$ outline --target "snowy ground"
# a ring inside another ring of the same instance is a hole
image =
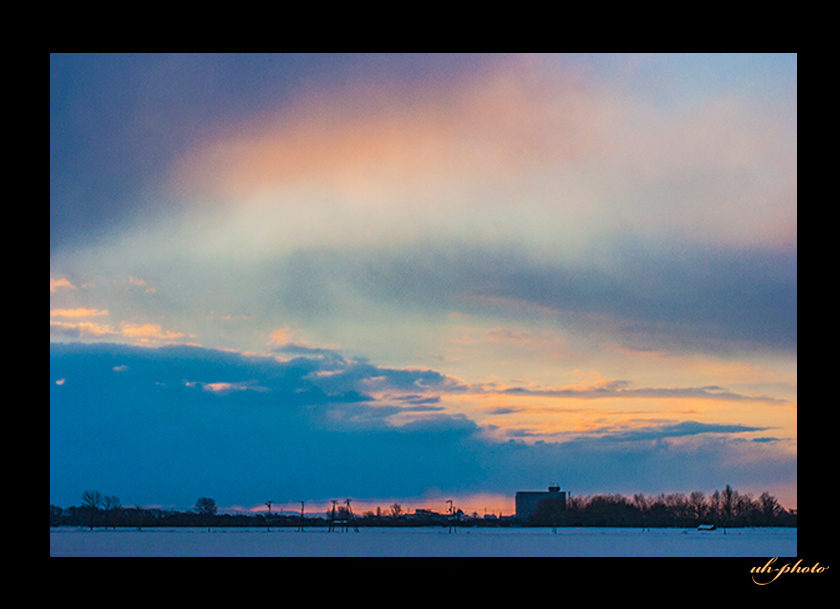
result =
[[[251,528],[201,529],[90,530],[69,528],[50,529],[50,556],[208,557],[524,557],[752,557],[797,556],[797,530],[793,528],[730,529],[705,532],[682,529],[588,528],[560,528],[555,535],[550,528],[497,528],[460,529],[450,534],[445,528],[361,528],[359,532],[329,532],[325,529],[309,529],[303,532],[292,529],[255,529]]]

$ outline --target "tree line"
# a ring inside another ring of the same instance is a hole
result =
[[[80,505],[64,508],[50,504],[50,527],[75,526],[93,529],[97,528],[192,527],[327,527],[334,518],[343,522],[351,521],[357,526],[445,526],[449,525],[466,526],[512,524],[511,520],[504,521],[494,516],[479,518],[477,512],[469,516],[453,505],[449,514],[440,514],[425,510],[417,510],[413,513],[407,513],[399,503],[394,503],[384,510],[379,508],[354,515],[348,505],[336,506],[335,512],[328,510],[322,514],[306,514],[305,520],[299,512],[271,513],[248,513],[228,514],[220,513],[214,498],[200,497],[191,509],[182,511],[171,509],[123,506],[118,497],[105,495],[97,491],[85,491],[81,496]]]
[[[764,491],[757,499],[750,494],[740,493],[727,484],[722,491],[716,490],[708,496],[697,490],[689,494],[677,493],[646,496],[640,493],[628,498],[620,494],[569,497],[566,501],[545,498],[528,519],[528,524],[538,526],[605,526],[628,527],[697,527],[701,525],[712,525],[719,527],[797,526],[797,510],[788,510],[781,506],[776,498]]]
[[[50,526],[79,526],[93,528],[104,528],[133,527],[137,528],[161,526],[255,526],[253,515],[239,515],[219,514],[215,500],[205,497],[200,497],[192,509],[184,511],[156,508],[131,507],[123,506],[117,497],[103,494],[97,491],[84,491],[81,496],[81,504],[65,508],[50,504]]]
[[[721,491],[715,491],[709,495],[696,491],[688,495],[677,493],[646,496],[640,493],[629,497],[617,494],[568,497],[564,500],[545,498],[525,522],[518,522],[509,517],[469,515],[452,505],[450,514],[440,514],[425,510],[408,513],[397,502],[385,510],[378,509],[351,516],[358,526],[446,526],[456,522],[458,526],[512,526],[516,524],[533,526],[695,527],[706,524],[718,527],[797,526],[797,512],[781,506],[776,498],[766,492],[755,498],[749,494],[739,493],[728,485]],[[143,527],[272,527],[327,526],[331,513],[306,515],[305,521],[299,513],[220,514],[215,499],[200,496],[192,509],[183,511],[168,509],[123,506],[118,498],[93,491],[84,491],[79,505],[65,508],[50,504],[50,527],[73,526],[94,528]],[[347,520],[348,515],[343,506],[337,508],[339,518]]]

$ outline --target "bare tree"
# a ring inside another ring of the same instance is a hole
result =
[[[121,507],[119,497],[106,495],[102,497],[102,506],[106,516],[105,524],[106,530],[109,523],[115,528],[114,517]]]
[[[730,485],[727,484],[721,495],[721,508],[724,521],[724,532],[727,525],[731,524],[734,506],[734,492]]]
[[[773,521],[783,510],[776,498],[765,492],[761,494],[758,500],[759,504],[759,508],[761,512],[763,523],[772,523]]]
[[[688,499],[691,513],[693,517],[698,523],[702,523],[706,516],[706,505],[704,493],[700,491],[692,491],[690,494]]]
[[[735,490],[734,497],[734,502],[736,515],[738,523],[742,526],[753,526],[759,511],[757,505],[749,493],[740,494]]]
[[[215,515],[218,510],[215,500],[211,498],[204,497],[200,497],[196,502],[194,509],[198,513],[202,515]]]
[[[90,525],[90,530],[93,530],[94,526],[95,516],[98,510],[103,505],[103,498],[100,492],[87,490],[83,492],[81,496],[82,503],[82,507],[87,509],[89,511]]]
[[[712,523],[717,524],[720,519],[721,513],[721,496],[719,491],[715,490],[709,497],[707,508],[708,516]]]
[[[203,517],[206,522],[208,527],[208,532],[210,529],[210,524],[218,509],[214,499],[205,497],[200,497],[196,502],[194,509],[196,513]]]

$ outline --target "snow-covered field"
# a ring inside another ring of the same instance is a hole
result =
[[[325,529],[310,529],[300,532],[294,529],[255,529],[251,528],[201,529],[90,530],[69,527],[50,530],[50,556],[203,557],[579,557],[754,557],[797,556],[797,528],[728,529],[705,532],[683,529],[590,528],[559,528],[555,534],[550,528],[485,528],[463,529],[450,533],[444,528],[362,528],[357,532],[329,532]]]

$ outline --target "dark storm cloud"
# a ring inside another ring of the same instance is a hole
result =
[[[546,480],[559,481],[562,486],[578,495],[612,493],[632,494],[637,492],[654,493],[670,490],[682,492],[720,488],[729,480],[734,486],[758,488],[796,482],[797,457],[772,449],[772,444],[745,443],[734,433],[711,433],[697,435],[690,447],[677,447],[666,441],[617,441],[610,435],[598,438],[583,438],[564,442],[527,444],[516,440],[488,447],[484,454],[490,463],[505,464],[496,470],[494,481],[501,488],[544,488]],[[750,458],[744,458],[743,446],[753,446]]]
[[[218,493],[217,499],[231,503],[256,501],[259,493],[285,489],[291,496],[327,497],[332,493],[421,493],[424,486],[474,474],[461,462],[452,472],[449,464],[457,461],[461,440],[476,433],[476,425],[466,419],[434,412],[431,420],[395,430],[384,419],[403,410],[399,405],[378,403],[353,389],[367,372],[413,385],[412,379],[438,378],[399,374],[367,364],[356,366],[343,382],[334,379],[320,388],[319,359],[299,358],[286,362],[191,347],[149,349],[111,345],[50,345],[50,465],[51,499],[61,503],[74,501],[81,489],[93,486],[111,489],[122,497],[142,497],[141,501],[189,502],[194,494]],[[407,408],[416,412],[430,407],[408,403]]]
[[[629,490],[711,488],[748,481],[753,484],[795,478],[795,460],[773,453],[773,442],[751,443],[727,441],[760,428],[682,422],[629,431],[607,430],[599,436],[558,443],[499,442],[488,439],[481,428],[467,417],[438,412],[400,427],[389,425],[386,418],[401,411],[398,400],[379,403],[353,389],[364,371],[400,379],[396,372],[362,363],[348,378],[349,386],[318,387],[319,358],[300,358],[287,362],[191,347],[141,348],[110,345],[50,345],[50,503],[73,505],[84,488],[99,488],[132,503],[163,503],[190,507],[198,496],[211,495],[222,504],[261,504],[266,496],[291,500],[340,496],[369,497],[418,497],[431,488],[454,492],[511,492],[557,479],[578,492],[622,492]],[[766,458],[747,468],[738,458],[739,445],[767,452]],[[701,439],[694,448],[676,450],[663,440],[686,437]],[[403,381],[434,378],[408,372]],[[410,404],[420,393],[405,394],[404,403]],[[212,391],[225,382],[231,390]]]
[[[276,287],[278,297],[289,298],[288,294],[309,295],[318,307],[300,303],[291,309],[310,316],[333,303],[333,293],[357,293],[373,302],[391,304],[402,308],[445,312],[484,313],[521,318],[531,316],[549,317],[590,332],[601,332],[606,324],[620,333],[628,349],[637,350],[678,347],[713,351],[767,349],[795,353],[797,344],[797,250],[685,247],[680,251],[605,245],[592,251],[591,263],[579,259],[575,262],[554,260],[526,253],[522,247],[499,244],[474,245],[442,240],[388,250],[337,253],[325,248],[296,252],[288,261],[297,269],[304,260],[306,272],[294,273],[294,282],[281,281]]]

